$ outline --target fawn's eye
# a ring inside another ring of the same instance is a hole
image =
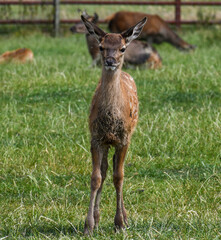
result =
[[[121,52],[125,52],[126,48],[124,47],[120,49]]]
[[[99,46],[100,51],[103,51],[105,49],[101,46]]]

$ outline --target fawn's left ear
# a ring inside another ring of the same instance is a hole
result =
[[[143,19],[134,26],[125,31],[121,33],[122,36],[125,40],[127,47],[130,43],[130,42],[137,38],[140,34],[147,20],[146,16],[144,19]]]
[[[89,21],[82,15],[81,14],[81,18],[83,22],[89,33],[90,34],[96,38],[96,39],[100,44],[101,39],[107,34],[93,23]]]

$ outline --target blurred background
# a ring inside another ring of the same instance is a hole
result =
[[[57,17],[57,24],[59,24],[59,32],[64,35],[68,29],[67,24],[75,23],[79,18],[79,14],[78,9],[87,10],[91,13],[95,12],[99,13],[100,20],[104,19],[109,15],[117,11],[123,10],[144,12],[150,14],[159,14],[163,19],[179,26],[181,20],[181,24],[198,24],[203,23],[208,25],[210,23],[221,23],[221,1],[203,0],[199,1],[183,0],[173,0],[169,1],[163,0],[159,0],[147,1],[143,0],[137,1],[110,1],[106,0],[102,1],[98,1],[50,0],[0,0],[0,32],[7,32],[14,31],[15,23],[17,31],[21,26],[21,24],[25,24],[27,30],[30,26],[30,24],[36,24],[34,28],[46,30],[50,32],[54,30],[53,25]],[[146,5],[141,5],[143,1]],[[22,25],[22,29],[24,29],[24,25]],[[31,25],[31,29],[33,29],[33,25]]]

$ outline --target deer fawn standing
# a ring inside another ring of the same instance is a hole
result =
[[[138,101],[135,82],[129,74],[121,71],[124,57],[124,52],[131,41],[138,37],[143,27],[146,22],[146,18],[139,22],[134,26],[120,34],[112,33],[106,33],[94,24],[90,22],[82,16],[81,17],[89,33],[95,37],[99,43],[102,61],[102,75],[94,96],[92,101],[89,120],[89,124],[91,135],[91,151],[93,168],[91,178],[91,191],[89,208],[85,223],[84,234],[89,234],[93,232],[93,228],[98,226],[99,220],[99,205],[103,183],[106,177],[106,173],[108,166],[108,161],[107,159],[109,147],[112,146],[116,149],[113,159],[113,180],[116,191],[117,201],[116,215],[114,220],[116,228],[120,229],[124,228],[124,224],[127,224],[127,216],[123,201],[123,196],[122,192],[124,172],[124,161],[131,137],[136,125],[138,118]]]

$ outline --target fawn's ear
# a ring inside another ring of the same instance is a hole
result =
[[[81,18],[83,22],[89,33],[90,34],[96,38],[99,43],[100,43],[101,39],[107,34],[93,23],[89,21],[82,15],[81,14]]]
[[[82,14],[86,19],[90,17],[89,16],[86,11],[85,9],[82,13]]]
[[[99,19],[99,17],[97,13],[95,11],[94,16],[93,23],[97,23]]]
[[[134,26],[125,31],[121,33],[122,36],[125,40],[127,47],[130,43],[130,42],[137,38],[140,34],[147,20],[146,16],[144,19],[143,19]]]

